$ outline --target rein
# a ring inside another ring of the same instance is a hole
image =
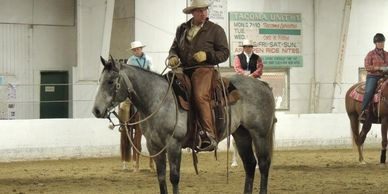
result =
[[[158,112],[165,101],[167,97],[168,93],[171,89],[174,77],[175,77],[175,72],[173,72],[173,74],[171,82],[170,82],[167,90],[162,100],[157,107],[156,110],[149,115],[145,118],[141,120],[131,123],[125,123],[130,126],[131,126],[142,123],[149,119],[153,116]],[[127,86],[131,85],[129,80],[127,76],[121,71],[120,72],[120,77],[124,78],[124,81]],[[133,89],[130,89],[128,86],[127,88],[129,94],[133,93]],[[117,115],[117,112],[116,114],[114,109],[113,112],[112,110],[113,114]],[[119,89],[120,89],[120,87],[116,88]]]

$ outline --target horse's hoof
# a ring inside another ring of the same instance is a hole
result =
[[[124,170],[129,170],[128,165],[124,162],[123,161],[122,170],[126,171]]]
[[[237,162],[233,162],[231,165],[231,167],[238,167],[238,166]]]
[[[380,163],[379,166],[381,168],[386,168],[386,164],[384,163]]]
[[[367,163],[363,160],[358,163],[361,165],[366,165]]]

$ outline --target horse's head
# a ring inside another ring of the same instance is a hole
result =
[[[127,88],[130,83],[126,83],[123,79],[123,73],[124,72],[120,71],[122,64],[114,61],[112,57],[107,61],[102,57],[100,57],[102,63],[104,67],[99,79],[99,86],[97,94],[95,98],[95,101],[92,113],[98,118],[103,118],[107,117],[109,111],[119,104],[121,102],[125,100],[128,96],[128,92]],[[122,84],[126,84],[125,86]]]

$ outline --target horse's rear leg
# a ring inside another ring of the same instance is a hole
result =
[[[233,135],[234,139],[235,140],[238,152],[243,163],[244,168],[246,177],[245,180],[244,193],[252,193],[254,176],[256,163],[256,160],[253,153],[252,146],[252,139],[248,131],[244,128],[240,126]]]
[[[237,159],[237,155],[238,153],[235,141],[233,138],[232,143],[234,149],[233,150],[232,162],[231,167],[236,167],[238,166]]]
[[[155,170],[154,164],[154,160],[151,158],[150,157],[149,163],[149,167],[151,172],[154,172]]]
[[[255,144],[256,152],[257,159],[260,171],[261,178],[260,181],[260,193],[267,193],[268,181],[269,171],[271,163],[272,147],[273,142],[272,137],[266,137],[258,136],[260,137],[252,142]],[[269,136],[273,134],[267,134]]]
[[[238,153],[235,141],[234,140],[233,138],[232,142],[233,148],[234,148],[232,152],[233,153],[232,158],[231,168],[232,167],[238,167],[237,159],[238,155]],[[256,168],[257,170],[259,167],[257,163]],[[256,152],[254,151],[255,149],[254,147],[251,148],[253,148],[253,152]],[[256,162],[257,160],[256,156],[255,154]],[[255,145],[252,144],[253,147]]]

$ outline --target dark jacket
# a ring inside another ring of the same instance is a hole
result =
[[[248,60],[245,58],[247,58],[244,53],[240,53],[242,54],[236,55],[239,57],[241,65],[241,67],[245,70],[249,69],[251,74],[252,73],[255,71],[256,71],[257,67],[258,59],[259,61],[259,56],[257,54],[253,53],[252,54],[252,55],[249,60],[249,65],[246,60]]]
[[[206,21],[191,42],[187,40],[186,35],[191,26],[192,18],[189,21],[180,25],[177,29],[175,38],[169,52],[169,58],[172,56],[177,56],[180,58],[181,62],[184,67],[199,65],[216,65],[223,62],[227,60],[229,56],[229,50],[226,35],[223,29],[218,25],[208,20]],[[206,61],[198,65],[193,58],[193,55],[199,51],[206,51]]]

